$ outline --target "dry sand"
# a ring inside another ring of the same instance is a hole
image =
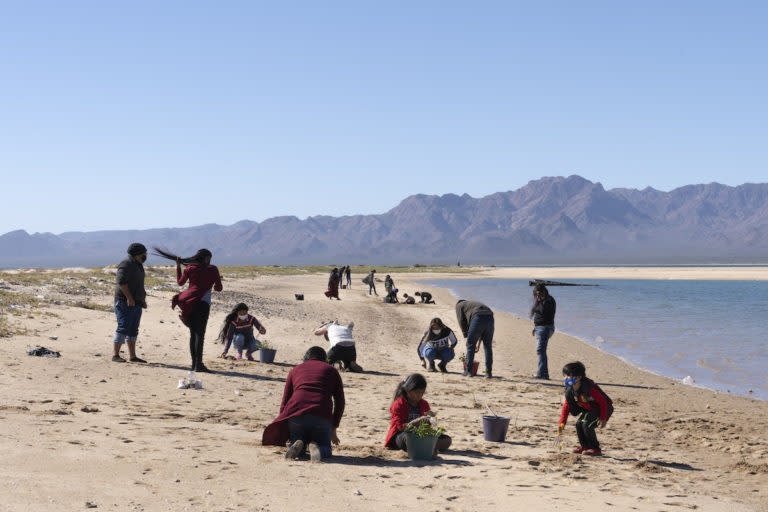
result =
[[[537,359],[529,321],[496,313],[494,380],[462,378],[458,359],[449,365],[449,374],[426,374],[429,384],[425,397],[454,440],[453,449],[432,462],[410,462],[403,453],[383,449],[392,392],[402,376],[422,370],[414,349],[431,317],[439,316],[455,329],[454,298],[445,291],[411,284],[408,279],[423,279],[425,275],[392,275],[401,291],[430,290],[438,305],[388,305],[368,294],[356,274],[352,290],[341,290],[342,301],[330,301],[322,295],[327,276],[268,276],[238,281],[224,280],[225,292],[215,295],[204,360],[217,374],[202,376],[204,390],[178,390],[176,382],[186,374],[188,362],[187,332],[169,306],[170,292],[153,292],[141,323],[139,353],[150,365],[111,363],[113,313],[51,305],[58,317],[44,316],[24,320],[37,334],[0,339],[0,398],[1,511],[82,510],[90,503],[99,510],[315,510],[523,510],[768,510],[768,402],[716,393],[643,372],[576,339],[556,332],[549,346],[552,374],[566,362],[578,359],[586,364],[589,373],[615,401],[615,414],[599,435],[606,456],[594,459],[569,453],[577,441],[571,420],[559,451],[555,435],[563,394],[561,381],[539,382],[528,379]],[[277,413],[286,375],[310,345],[327,343],[311,333],[322,319],[354,320],[361,374],[343,374],[348,405],[338,433],[342,443],[329,462],[284,461],[282,448],[260,446],[262,430]],[[278,348],[275,365],[218,359],[222,346],[212,341],[228,308],[243,299],[268,329],[266,338]],[[505,444],[484,442],[480,419],[486,404],[513,419]],[[28,357],[25,350],[39,344],[63,353],[60,359]],[[585,277],[589,274],[525,271],[525,277]],[[294,293],[304,293],[305,301],[294,301]]]

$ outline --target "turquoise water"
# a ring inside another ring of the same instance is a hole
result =
[[[557,302],[556,327],[558,331],[578,337],[606,352],[619,356],[634,365],[677,380],[691,375],[696,385],[746,396],[768,400],[768,344],[764,324],[768,317],[768,281],[626,280],[579,280],[569,282],[600,285],[596,287],[549,287]],[[532,303],[532,291],[525,279],[462,279],[458,280],[430,280],[423,283],[449,289],[458,297],[482,301],[490,307],[526,318]],[[557,368],[550,368],[550,374],[557,376]]]

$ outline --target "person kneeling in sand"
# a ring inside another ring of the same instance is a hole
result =
[[[441,361],[438,365],[440,372],[447,373],[446,365],[455,357],[455,347],[457,343],[457,338],[451,329],[444,325],[440,318],[433,318],[430,322],[429,328],[424,334],[418,346],[417,352],[422,362],[422,366],[425,367],[427,362],[429,363],[429,372],[436,372],[435,363],[436,358]]]
[[[326,362],[327,354],[321,347],[313,346],[306,352],[303,362],[292,369],[287,376],[279,415],[264,431],[262,438],[262,445],[285,446],[286,440],[291,442],[284,458],[291,460],[303,455],[308,446],[311,460],[317,462],[332,455],[331,444],[339,444],[337,430],[345,408],[345,400],[342,380],[337,370]]]
[[[415,298],[412,296],[410,296],[406,293],[404,293],[403,296],[405,300],[404,301],[405,304],[415,304]]]
[[[338,362],[344,371],[350,371],[358,373],[364,370],[356,363],[356,353],[355,342],[351,334],[354,323],[353,321],[346,325],[341,325],[336,321],[325,323],[314,331],[314,335],[324,335],[330,344],[330,348],[328,352],[328,362],[333,365]]]
[[[428,402],[423,399],[427,384],[426,379],[420,374],[414,373],[398,384],[394,396],[393,402],[390,407],[391,423],[384,445],[389,449],[397,449],[407,451],[407,445],[405,429],[409,426],[415,426],[423,422],[431,422],[436,415],[430,408]],[[447,435],[443,434],[438,437],[434,455],[436,457],[438,452],[446,451],[451,445],[452,439]]]
[[[429,304],[435,304],[434,300],[432,300],[432,296],[430,292],[420,291],[422,292],[417,291],[414,295],[421,298],[420,303]]]

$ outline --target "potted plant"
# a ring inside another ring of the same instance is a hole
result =
[[[260,362],[265,363],[271,363],[274,361],[276,350],[267,340],[260,341],[261,347],[259,351],[260,353]]]
[[[472,370],[471,374],[473,375],[471,376],[476,376],[479,368],[479,361],[473,361]],[[466,355],[461,355],[459,359],[462,361],[464,370],[466,372],[467,370]]]
[[[437,427],[428,421],[422,421],[416,425],[408,424],[404,430],[406,437],[406,443],[408,456],[412,460],[433,460],[435,449],[438,437],[445,432],[445,428],[441,426]]]

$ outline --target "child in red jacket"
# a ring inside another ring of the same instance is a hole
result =
[[[426,379],[420,374],[414,373],[401,382],[396,389],[393,402],[390,407],[391,419],[391,425],[385,441],[385,446],[390,449],[398,449],[407,451],[406,438],[404,430],[409,425],[414,425],[424,421],[429,421],[435,414],[430,410],[430,406],[423,398],[426,388]],[[446,451],[450,446],[452,441],[450,437],[444,434],[439,436],[435,452]]]
[[[595,382],[586,377],[584,364],[578,361],[566,364],[563,368],[564,382],[566,387],[564,404],[561,413],[558,435],[562,435],[569,413],[580,418],[576,421],[576,430],[580,444],[572,452],[593,456],[598,456],[602,454],[595,430],[596,425],[602,429],[613,412],[612,400],[605,394]]]

